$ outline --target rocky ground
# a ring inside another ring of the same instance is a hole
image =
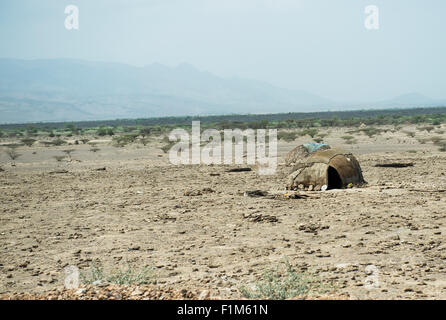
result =
[[[362,167],[367,187],[319,192],[301,192],[309,197],[295,199],[283,197],[248,197],[245,192],[251,190],[263,190],[276,194],[284,192],[283,156],[296,145],[308,141],[309,137],[279,145],[279,166],[276,176],[258,176],[256,167],[244,172],[226,172],[234,166],[173,166],[155,142],[145,147],[132,145],[122,148],[112,147],[106,141],[98,144],[99,151],[92,152],[84,145],[73,146],[72,159],[58,162],[52,157],[68,147],[22,147],[19,151],[22,155],[13,166],[2,151],[0,158],[0,270],[0,295],[4,298],[115,298],[188,299],[213,297],[243,299],[240,286],[249,286],[263,278],[264,272],[286,260],[297,270],[311,274],[327,285],[335,295],[355,299],[446,299],[446,154],[429,143],[421,143],[401,132],[387,133],[371,138],[360,135],[356,144],[345,144],[341,138],[347,129],[333,129],[325,142],[347,148],[356,155]],[[84,286],[82,290],[63,290],[66,266],[74,266],[87,273],[92,264],[103,266],[105,272],[128,268],[150,268],[153,285],[146,287],[112,287]],[[411,168],[382,168],[374,165],[391,162],[414,163]]]

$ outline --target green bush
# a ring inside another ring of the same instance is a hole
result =
[[[279,133],[278,131],[277,137],[279,140],[283,140],[287,142],[291,142],[295,140],[298,136],[298,133],[296,132],[288,132],[280,131]]]
[[[113,139],[113,144],[118,147],[123,147],[127,145],[128,144],[135,142],[135,141],[138,136],[138,134],[126,134],[128,135],[119,136],[115,136]]]
[[[112,128],[108,128],[103,127],[99,128],[96,132],[96,134],[99,136],[104,136],[108,135],[109,136],[113,136],[115,134]]]
[[[152,132],[151,128],[147,127],[143,128],[139,130],[139,134],[144,138],[147,136],[149,136]]]
[[[136,270],[128,266],[126,270],[123,271],[119,269],[114,271],[109,274],[105,274],[103,267],[93,264],[86,273],[81,272],[80,277],[82,282],[86,285],[106,284],[129,285],[134,285],[151,284],[156,283],[154,272],[153,268],[149,268],[145,267],[140,270]]]
[[[23,139],[21,139],[21,142],[27,146],[30,147],[37,141],[35,139],[27,138]]]
[[[425,127],[416,128],[420,131],[427,131],[429,133],[436,127],[432,126],[423,126]]]
[[[67,144],[68,143],[64,140],[60,139],[55,139],[57,140],[52,141],[52,145],[57,146],[59,146]]]
[[[369,127],[371,128],[363,128],[358,131],[360,131],[367,135],[370,138],[375,137],[373,136],[381,134],[383,130],[373,127]]]
[[[313,128],[309,129],[307,129],[302,131],[300,134],[302,136],[308,135],[312,138],[313,138],[318,134],[318,130]]]
[[[259,299],[282,300],[298,297],[308,296],[311,293],[326,293],[330,290],[319,281],[310,277],[308,274],[299,272],[293,269],[288,262],[284,262],[285,268],[285,272],[280,272],[279,267],[277,267],[273,270],[269,270],[265,271],[263,279],[255,284],[251,290],[243,286],[239,289],[245,298],[252,299]]]

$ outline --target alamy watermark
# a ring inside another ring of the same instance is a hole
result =
[[[364,11],[366,15],[367,15],[365,20],[364,21],[364,25],[367,30],[378,30],[380,26],[379,8],[375,5],[370,5],[366,7]]]
[[[64,285],[66,289],[77,289],[79,286],[79,271],[78,267],[71,265],[67,266],[64,270],[65,274]]]
[[[380,21],[379,10],[378,6],[374,5],[369,5],[365,7],[364,12],[367,15],[364,21],[364,25],[367,30],[378,30],[380,27]],[[78,6],[70,4],[66,6],[64,12],[67,15],[64,22],[65,28],[68,30],[79,30],[79,10]]]
[[[183,129],[175,129],[170,134],[168,139],[172,142],[176,142],[169,151],[169,159],[171,163],[176,165],[203,164],[211,165],[212,164],[218,165],[243,164],[246,156],[246,164],[251,165],[258,164],[258,173],[261,175],[270,175],[276,173],[277,163],[277,129],[247,129],[243,130],[239,129],[224,129],[222,132],[215,129],[207,129],[201,132],[200,121],[193,121],[191,133]]]
[[[65,19],[64,24],[66,29],[69,30],[78,30],[79,28],[79,9],[77,6],[73,5],[67,5],[65,9],[64,13],[68,15]]]
[[[374,265],[368,265],[365,269],[365,273],[368,275],[365,280],[364,287],[368,290],[379,288],[380,285],[379,280],[379,269]]]

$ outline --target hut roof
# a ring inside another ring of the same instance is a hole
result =
[[[287,178],[287,189],[307,189],[314,190],[342,188],[352,185],[360,185],[365,183],[360,165],[356,158],[349,152],[340,148],[333,148],[324,150],[320,149],[315,151],[300,161],[295,167],[293,172]]]

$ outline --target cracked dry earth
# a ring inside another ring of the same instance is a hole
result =
[[[68,172],[54,173],[55,161],[47,159],[17,161],[17,166],[3,166],[4,171],[0,173],[0,295],[6,296],[15,293],[37,294],[63,287],[64,267],[73,265],[84,271],[94,262],[110,270],[130,266],[155,268],[157,286],[200,294],[204,289],[221,298],[242,298],[239,287],[260,280],[265,270],[273,268],[286,258],[298,270],[310,272],[337,289],[335,293],[348,295],[351,299],[446,299],[446,192],[446,153],[433,151],[410,154],[404,151],[367,153],[356,150],[367,183],[367,187],[321,192],[304,192],[311,196],[303,199],[288,199],[244,196],[244,191],[256,189],[279,192],[283,190],[284,180],[281,165],[276,176],[257,176],[256,171],[228,173],[225,166],[172,166],[159,149],[103,148],[103,155],[88,158],[88,151],[79,146],[73,157],[82,160],[61,165]],[[374,165],[383,161],[413,162],[415,166],[404,168],[379,168]],[[37,151],[37,155],[45,153],[45,149],[35,147],[28,152]],[[282,160],[286,148],[279,153]],[[366,285],[372,278],[373,286]],[[101,166],[107,170],[96,171]]]

